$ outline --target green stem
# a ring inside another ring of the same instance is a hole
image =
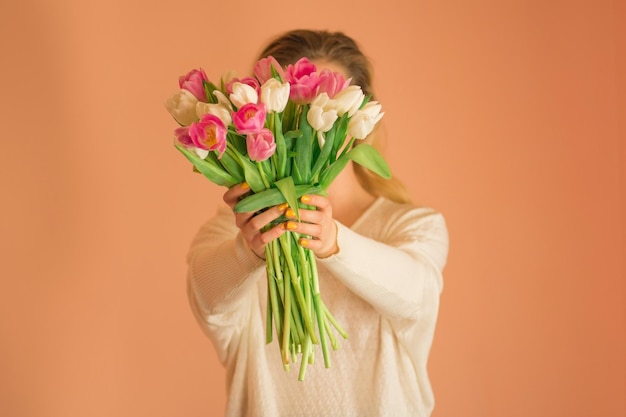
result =
[[[315,292],[313,296],[313,301],[315,308],[320,340],[322,348],[324,363],[326,368],[330,368],[331,364],[328,346],[326,338],[325,325],[325,316],[323,312],[323,307],[320,296],[319,292]]]
[[[291,249],[291,244],[290,240],[294,238],[292,233],[288,233],[280,236],[278,239],[285,255],[285,259],[291,276],[291,281],[295,291],[296,301],[298,302],[304,323],[305,327],[310,335],[313,343],[317,343],[317,339],[312,321],[308,311],[308,307],[305,302],[301,287],[298,282],[299,276],[293,260]]]
[[[325,330],[330,340],[331,346],[333,350],[338,350],[339,346],[335,337],[332,332],[332,330],[325,316],[324,320],[324,324]]]
[[[273,339],[272,324],[273,316],[272,312],[272,308],[270,296],[270,281],[268,278],[268,295],[266,305],[266,344],[271,343]]]
[[[282,282],[282,273],[280,268],[275,268],[275,265],[280,265],[277,261],[277,245],[268,244],[265,248],[266,261],[271,269],[271,276],[268,271],[268,301],[271,306],[271,310],[273,313],[273,317],[278,339],[282,341],[282,312],[278,301],[277,284],[278,277],[279,275]],[[269,337],[267,343],[271,343],[271,321],[267,320],[267,325],[270,326]],[[267,329],[266,331],[266,337],[267,335]]]
[[[273,265],[271,261],[268,257],[269,251],[269,245],[266,245],[265,249],[266,261],[267,287],[266,314],[266,344],[271,343],[272,339],[272,320],[273,316],[272,311],[271,288],[271,283],[274,278]]]
[[[306,336],[303,347],[301,359],[300,368],[298,379],[300,381],[304,381],[305,376],[307,367],[309,363],[309,357],[312,353],[312,346],[310,337]]]
[[[296,303],[292,303],[292,307],[291,312],[292,316],[292,336],[296,344],[301,343],[305,336],[303,327],[302,326],[302,319],[301,314]],[[292,293],[292,300],[294,296],[294,290],[293,285],[290,286]]]
[[[344,339],[348,339],[348,334],[336,320],[332,315],[325,305],[323,305],[324,310],[326,317]]]
[[[297,245],[299,253],[299,258],[300,264],[302,271],[302,286],[304,290],[304,295],[305,303],[309,308],[309,312],[310,314],[311,298],[311,281],[310,276],[311,272],[309,262],[310,254],[310,250],[306,249],[300,245]]]
[[[347,153],[352,147],[354,142],[355,142],[355,138],[351,138],[347,146],[344,147],[340,155],[340,157],[341,157]],[[339,159],[338,157],[337,159]]]
[[[319,282],[316,262],[314,258],[310,256],[309,263],[311,265],[313,281],[313,303],[317,321],[321,345],[324,359],[325,367],[330,368],[330,359],[328,347],[326,339],[326,334],[324,326],[326,315],[325,316],[324,306],[321,300],[321,296],[319,290]]]
[[[270,185],[265,174],[265,172],[261,163],[262,162],[256,161],[256,165],[261,178],[264,185],[266,189],[270,189]]]
[[[290,360],[289,356],[290,344],[290,331],[291,329],[290,322],[292,315],[290,314],[291,310],[291,292],[288,286],[291,282],[286,278],[283,283],[284,285],[283,291],[284,295],[283,303],[284,305],[283,312],[284,310],[283,321],[283,335],[281,348],[283,361],[285,365],[289,364]]]
[[[273,111],[272,111],[268,113],[268,127],[273,133],[274,131],[275,121],[275,117],[276,113]]]
[[[312,279],[313,295],[318,294],[319,294],[319,282],[317,266],[315,258],[311,256],[307,259],[309,260],[309,264],[311,267],[312,274]]]

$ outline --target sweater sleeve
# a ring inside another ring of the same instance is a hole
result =
[[[260,259],[247,247],[234,223],[233,213],[225,207],[219,209],[215,217],[202,226],[192,243],[187,259],[188,265],[188,281],[190,296],[194,297],[192,305],[201,310],[203,315],[223,315],[228,312],[235,311],[239,303],[254,286],[257,280],[264,272],[264,261]]]
[[[374,307],[385,317],[404,319],[417,319],[421,309],[430,310],[438,304],[438,298],[443,286],[442,271],[446,262],[448,250],[448,234],[443,215],[428,209],[414,208],[398,213],[378,213],[376,218],[369,218],[370,226],[381,230],[376,239],[366,237],[338,223],[338,238],[339,253],[319,261],[353,292]]]

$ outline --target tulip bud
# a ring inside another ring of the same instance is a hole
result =
[[[261,102],[264,103],[268,112],[282,112],[285,108],[289,99],[290,89],[289,83],[280,83],[277,79],[271,78],[261,86]]]
[[[334,104],[338,114],[341,116],[346,113],[351,117],[360,107],[365,97],[360,86],[350,85],[338,93],[333,98]]]
[[[258,104],[249,103],[241,107],[237,112],[233,113],[232,118],[233,123],[238,133],[245,134],[254,133],[258,133],[264,126],[266,118],[266,111],[264,103]]]
[[[240,82],[236,82],[232,84],[232,91],[233,91],[230,95],[230,99],[234,105],[238,108],[240,108],[247,104],[257,104],[258,100],[258,94],[255,89],[251,86]]]
[[[331,101],[329,98],[327,93],[322,93],[314,99],[307,114],[307,120],[313,129],[319,132],[328,132],[333,126],[338,117],[337,111],[333,108],[328,108],[327,106]]]
[[[181,125],[186,126],[198,120],[198,116],[196,114],[196,105],[198,101],[194,95],[189,90],[180,90],[165,101],[164,105],[175,120]]]
[[[207,101],[206,93],[204,87],[204,82],[209,80],[206,74],[203,69],[194,69],[190,71],[185,75],[179,77],[179,85],[181,89],[186,90],[190,92],[195,96],[197,100],[202,101]]]
[[[256,161],[264,161],[274,154],[276,147],[274,136],[272,132],[269,129],[265,128],[258,132],[247,135],[246,143],[248,154],[251,160]]]
[[[225,151],[227,145],[226,141],[227,129],[221,120],[216,115],[206,114],[197,122],[192,124],[189,128],[188,133],[192,143],[197,148],[209,151],[217,150],[219,159]]]
[[[199,102],[196,105],[196,113],[198,118],[202,118],[203,115],[208,114],[212,114],[220,118],[223,122],[225,126],[229,126],[232,122],[232,119],[230,110],[222,105],[218,104],[215,104]]]
[[[357,139],[365,139],[373,130],[375,126],[385,113],[381,113],[382,106],[377,101],[373,101],[368,103],[361,109],[357,111],[348,123],[348,134]]]

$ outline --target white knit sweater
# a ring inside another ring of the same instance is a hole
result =
[[[349,229],[338,222],[338,254],[318,261],[321,297],[331,313],[349,334],[348,340],[339,337],[340,349],[331,353],[331,369],[324,368],[320,347],[316,348],[316,363],[308,366],[305,381],[297,381],[298,365],[293,363],[290,373],[283,369],[277,341],[265,345],[266,286],[264,262],[247,249],[235,225],[232,212],[226,208],[219,210],[216,216],[202,227],[192,244],[189,255],[189,293],[192,310],[217,351],[219,358],[226,368],[228,397],[226,417],[257,416],[394,417],[430,415],[434,402],[427,374],[427,361],[433,337],[442,287],[442,273],[448,253],[448,235],[443,217],[431,209],[398,204],[379,198]]]

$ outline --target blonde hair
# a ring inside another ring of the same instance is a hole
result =
[[[259,58],[272,56],[283,66],[293,64],[303,56],[311,60],[324,60],[333,62],[345,68],[348,76],[352,78],[352,83],[360,86],[365,94],[374,98],[375,96],[372,89],[372,70],[370,62],[353,39],[340,32],[335,32],[297,29],[285,33],[272,40],[261,53]],[[400,203],[410,202],[410,196],[405,186],[394,177],[390,179],[384,179],[358,164],[352,164],[359,183],[366,191],[375,196],[381,196]],[[383,133],[379,127],[363,141],[375,147],[379,152],[383,153]]]

